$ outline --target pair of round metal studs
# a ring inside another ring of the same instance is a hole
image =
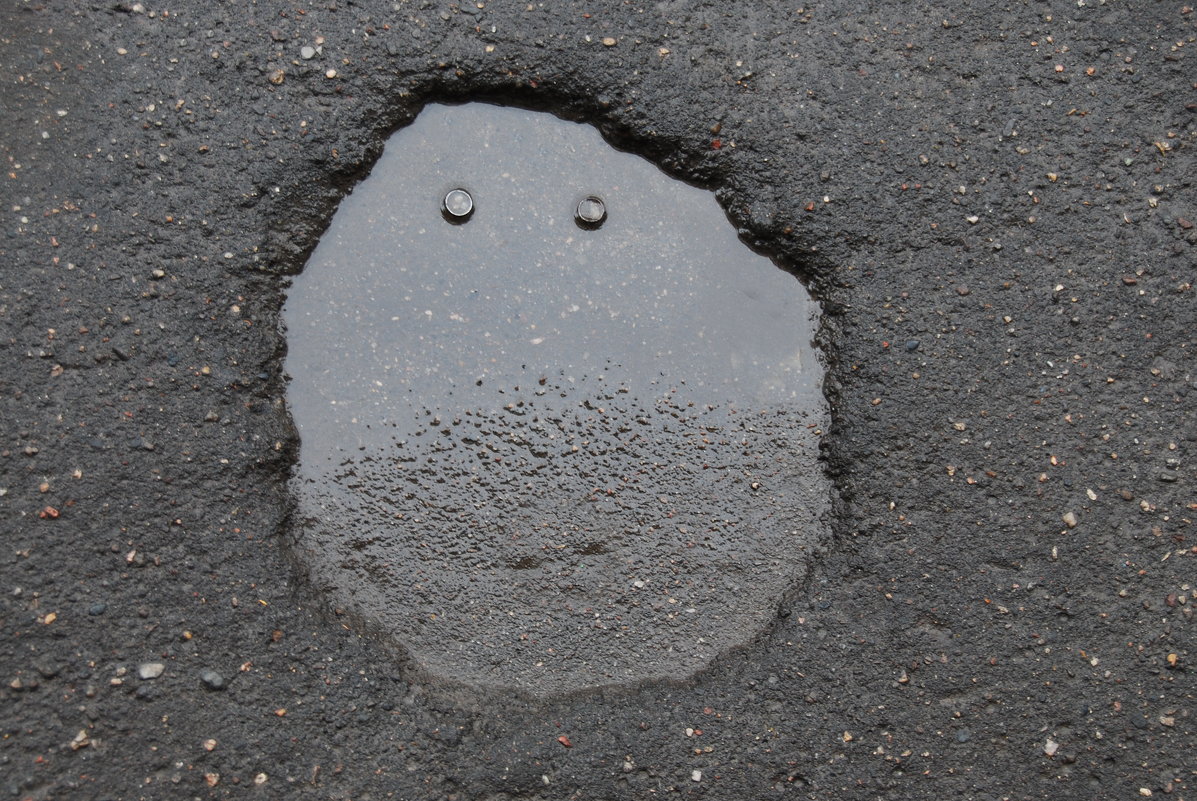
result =
[[[471,218],[475,208],[473,198],[466,189],[456,188],[449,191],[445,196],[442,203],[442,215],[451,224],[463,224]],[[575,210],[575,221],[580,227],[590,230],[597,229],[605,222],[607,215],[604,202],[598,196],[587,196],[578,203]]]

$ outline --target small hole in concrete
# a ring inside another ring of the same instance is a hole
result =
[[[804,575],[809,554],[823,538],[828,490],[817,461],[817,435],[826,420],[819,363],[810,342],[818,310],[798,280],[742,245],[711,194],[670,178],[643,159],[611,148],[592,127],[518,109],[477,104],[427,107],[413,124],[395,134],[369,176],[346,197],[286,301],[288,403],[302,443],[292,485],[296,506],[291,542],[315,584],[370,628],[395,640],[435,677],[547,695],[618,683],[687,678],[727,649],[750,642],[774,617],[779,601]],[[465,212],[469,225],[448,225],[439,217]]]

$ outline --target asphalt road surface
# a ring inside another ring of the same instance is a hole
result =
[[[307,798],[318,799],[885,799],[1192,798],[1197,792],[1193,617],[1197,590],[1194,249],[1197,238],[1197,12],[1184,2],[904,3],[663,2],[659,3],[424,2],[82,3],[12,1],[1,14],[0,459],[0,797],[18,799]],[[714,194],[744,241],[802,279],[820,305],[829,422],[817,445],[827,485],[826,528],[757,632],[682,678],[527,694],[430,671],[398,638],[383,636],[316,577],[294,539],[293,472],[301,445],[287,408],[282,303],[341,200],[427,102],[496,101],[596,124],[609,141]]]

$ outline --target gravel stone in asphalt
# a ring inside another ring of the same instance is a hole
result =
[[[199,676],[201,681],[205,687],[211,690],[222,690],[226,688],[226,683],[224,677],[216,671],[209,669],[205,669],[200,672]]]
[[[161,676],[165,669],[165,665],[160,662],[141,663],[137,670],[139,678],[146,680],[150,680],[155,679]]]

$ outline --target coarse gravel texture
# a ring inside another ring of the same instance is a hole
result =
[[[1197,583],[1193,335],[1197,79],[1193,8],[1176,2],[904,3],[422,4],[421,3],[9,3],[0,32],[4,220],[0,251],[0,526],[1,795],[11,798],[174,798],[631,799],[666,793],[719,798],[1190,798],[1195,791],[1192,590]],[[834,488],[832,541],[764,635],[689,681],[536,700],[429,683],[308,589],[283,551],[288,476],[298,444],[285,411],[278,316],[288,276],[299,271],[342,194],[366,173],[388,135],[430,101],[496,99],[595,122],[611,140],[716,193],[744,238],[801,274],[822,304],[832,424],[821,445]],[[165,665],[158,679],[137,678],[145,663]]]

